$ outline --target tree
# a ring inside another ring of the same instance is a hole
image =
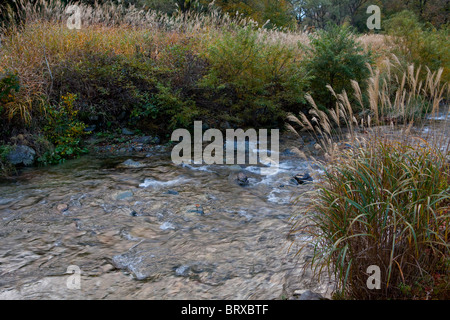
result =
[[[431,22],[435,27],[439,27],[448,23],[449,23],[450,11],[450,0],[433,0],[435,1],[430,1],[425,4],[423,11],[423,18],[427,21]]]
[[[390,16],[400,12],[404,10],[409,10],[415,13],[419,18],[421,22],[428,22],[432,23],[435,27],[439,27],[449,22],[450,10],[450,0],[401,0],[395,1],[387,0],[383,0],[383,6],[386,11],[387,15]]]
[[[262,10],[262,14],[261,16],[264,23],[270,20],[270,23],[266,26],[270,27],[273,26],[284,27],[288,27],[294,25],[295,20],[294,18],[294,14],[292,6],[288,1],[282,0],[266,0],[262,3],[264,3],[264,7]]]
[[[351,79],[358,82],[363,93],[366,86],[366,79],[370,76],[370,71],[367,65],[372,63],[371,53],[365,53],[362,45],[357,42],[356,37],[350,30],[349,27],[344,27],[333,25],[329,25],[326,30],[320,30],[317,37],[312,37],[311,42],[311,46],[308,51],[306,62],[307,71],[314,77],[311,83],[312,96],[320,107],[330,108],[334,107],[334,101],[326,86],[330,85],[337,94],[345,90],[349,95],[353,90],[351,84]]]

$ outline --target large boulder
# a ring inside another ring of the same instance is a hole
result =
[[[12,149],[8,154],[6,158],[7,158],[8,162],[9,162],[14,165],[18,165],[22,164],[26,166],[32,165],[35,162],[36,154],[35,150],[30,147],[23,145],[17,145],[12,148]]]

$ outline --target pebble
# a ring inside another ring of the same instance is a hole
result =
[[[101,266],[103,273],[107,273],[112,271],[116,268],[114,266],[110,264],[105,264],[107,265],[103,265],[102,268]]]
[[[56,209],[60,212],[62,212],[60,213],[64,212],[68,210],[68,205],[66,204],[58,204]]]

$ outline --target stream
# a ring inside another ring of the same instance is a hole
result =
[[[280,138],[280,169],[275,175],[260,175],[258,166],[232,165],[174,165],[170,157],[171,149],[165,146],[153,146],[150,152],[121,156],[86,156],[59,165],[40,168],[24,168],[19,175],[0,183],[0,299],[235,299],[294,299],[301,291],[310,290],[330,299],[334,283],[323,277],[319,283],[309,269],[301,268],[312,256],[311,239],[301,233],[289,234],[295,214],[309,205],[310,192],[319,179],[321,171],[318,166],[298,156],[291,148],[298,147],[312,154],[314,142],[292,136]],[[450,145],[450,128],[446,114],[430,119],[431,123],[412,130],[412,136],[443,136],[444,145]],[[308,172],[315,180],[311,183],[298,185],[292,177]],[[242,186],[238,182],[239,173],[244,173],[248,180],[248,185]],[[386,127],[387,133],[395,137],[399,133]],[[304,250],[297,254],[298,248],[303,246]],[[72,279],[79,274],[78,282]]]
[[[87,156],[58,165],[41,168],[24,168],[17,177],[0,183],[0,299],[286,299],[292,297],[296,291],[308,289],[329,297],[332,284],[326,281],[319,283],[313,279],[310,271],[302,269],[301,265],[311,257],[308,247],[298,256],[296,246],[291,247],[293,239],[297,245],[307,244],[310,239],[301,235],[289,236],[292,218],[299,206],[308,204],[308,193],[315,183],[297,185],[291,180],[295,174],[309,172],[316,179],[318,168],[290,151],[288,144],[296,146],[297,140],[280,141],[280,170],[275,174],[263,177],[256,166],[220,165],[173,165],[168,147],[157,146],[149,153],[123,157],[101,157]],[[248,186],[240,186],[235,178],[240,171],[248,177]],[[79,287],[71,286],[73,268],[80,271]]]

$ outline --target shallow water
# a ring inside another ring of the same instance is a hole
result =
[[[325,279],[318,283],[312,276],[310,271],[302,269],[303,264],[312,258],[309,238],[304,234],[289,235],[293,216],[308,205],[310,191],[320,176],[321,169],[285,150],[302,144],[298,140],[281,138],[280,169],[276,175],[261,176],[259,166],[215,165],[174,165],[170,158],[170,150],[157,145],[152,152],[131,157],[98,157],[88,156],[56,166],[24,169],[19,176],[11,180],[0,182],[0,299],[276,299],[292,297],[295,291],[309,289],[329,297],[334,284]],[[447,121],[438,120],[411,129],[411,137],[422,137],[430,141],[435,138],[444,147],[450,143],[450,127]],[[307,171],[315,178],[313,184],[295,185],[290,178]],[[72,288],[72,273],[67,271],[70,265],[80,269],[80,288]],[[244,187],[237,184],[236,177],[242,170],[248,177],[249,185]],[[399,137],[399,131],[386,126],[383,133],[395,137]],[[69,208],[62,213],[57,207],[63,203]],[[304,245],[306,249],[296,256],[297,249]]]
[[[101,159],[87,156],[58,166],[26,169],[16,179],[0,183],[0,299],[253,299],[278,299],[292,296],[294,290],[311,289],[325,295],[329,294],[329,283],[316,283],[309,272],[303,273],[301,264],[309,258],[307,250],[295,258],[296,247],[289,249],[293,239],[288,236],[291,216],[298,210],[291,200],[300,196],[299,206],[307,204],[308,196],[304,193],[312,189],[312,184],[298,186],[290,181],[294,175],[308,171],[314,175],[317,168],[310,168],[311,164],[290,153],[281,153],[280,172],[271,176],[261,176],[256,166],[219,165],[201,166],[172,164],[169,149],[156,149],[151,154],[132,157],[141,166],[127,167],[121,164],[129,158],[113,158]],[[69,284],[72,274],[67,272],[68,267],[75,265],[81,270],[80,289],[73,289]],[[241,187],[235,180],[240,169],[249,177],[249,186]],[[61,213],[56,207],[65,203],[69,209]],[[295,243],[299,245],[308,240],[300,237]]]

